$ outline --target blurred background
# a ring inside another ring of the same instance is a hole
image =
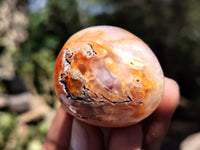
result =
[[[187,145],[182,144],[188,136],[200,132],[200,27],[200,1],[198,0],[128,0],[58,0],[0,0],[0,149],[5,150],[40,150],[43,143],[51,121],[59,104],[54,93],[53,78],[54,67],[57,55],[65,42],[72,34],[85,27],[97,25],[112,25],[124,28],[135,34],[145,41],[151,48],[159,59],[164,72],[165,76],[175,79],[180,84],[181,98],[181,102],[173,117],[169,130],[162,147],[162,150],[186,150]],[[195,146],[195,141],[188,150]],[[188,140],[194,139],[194,137]]]

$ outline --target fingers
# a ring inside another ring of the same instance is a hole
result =
[[[173,114],[179,102],[179,89],[178,85],[174,80],[167,78],[165,78],[165,87],[163,99],[160,104],[156,110],[150,117],[143,121],[144,138],[143,145],[144,150],[159,150],[163,140],[168,128],[172,114]]]
[[[166,115],[170,117],[171,117],[175,110],[179,102],[180,97],[179,88],[178,84],[173,80],[169,78],[165,78],[165,86],[163,99],[158,107],[156,111],[161,114]]]
[[[66,109],[61,106],[60,106],[53,121],[47,135],[47,138],[43,146],[43,150],[64,150],[68,149],[69,145],[70,138],[71,134],[72,120],[72,116],[71,116],[68,114]]]
[[[111,134],[110,141],[109,150],[140,150],[142,145],[143,137],[142,128],[140,124],[137,124],[129,127],[119,128],[113,129],[112,133]]]
[[[75,119],[74,118],[72,132],[71,143],[70,148],[71,146],[71,150],[103,150],[103,137],[101,131],[102,130],[98,127],[92,126],[79,121]]]
[[[141,123],[128,127],[120,128],[116,128],[112,130],[111,135],[105,137],[110,137],[109,146],[109,150],[140,150],[142,146],[144,150],[158,150],[160,147],[164,137],[169,125],[171,117],[175,110],[179,102],[179,88],[176,82],[168,78],[165,78],[165,89],[163,99],[158,107],[154,113],[149,117]],[[103,140],[103,136],[100,128],[83,123],[75,119],[74,120],[72,128],[72,118],[67,112],[65,108],[60,107],[58,110],[56,115],[49,130],[46,141],[43,147],[43,150],[59,150],[68,149],[70,143],[71,150],[94,150],[92,149],[98,150],[105,149]],[[72,137],[71,134],[71,129],[72,131]],[[71,144],[70,141],[70,136],[71,138]]]

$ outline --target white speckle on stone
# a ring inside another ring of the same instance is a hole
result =
[[[73,106],[70,105],[68,108],[71,112],[75,114],[76,112],[76,111]]]

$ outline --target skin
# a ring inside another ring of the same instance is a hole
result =
[[[165,87],[163,99],[157,109],[147,118],[141,122],[137,124],[128,127],[116,128],[103,128],[89,125],[79,121],[75,119],[68,113],[66,109],[61,106],[58,110],[49,130],[47,136],[46,140],[43,146],[43,150],[67,150],[69,147],[73,150],[102,150],[106,149],[111,150],[159,150],[160,148],[169,126],[171,118],[179,102],[180,97],[178,84],[173,80],[165,77]]]

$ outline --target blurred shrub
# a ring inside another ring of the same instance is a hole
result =
[[[15,129],[16,121],[14,116],[8,113],[2,112],[0,112],[0,149],[3,149],[4,145],[5,147],[6,142],[8,139],[10,135],[14,130]]]
[[[22,45],[20,51],[15,54],[17,65],[16,72],[22,76],[26,82],[27,87],[33,92],[36,92],[45,96],[48,103],[52,106],[54,98],[53,76],[54,66],[56,59],[56,57],[62,46],[68,37],[77,30],[78,30],[79,26],[76,2],[72,0],[65,1],[61,0],[61,1],[50,0],[47,5],[42,11],[38,12],[30,13],[30,19],[28,31],[29,31],[29,37],[27,41]]]
[[[11,2],[8,0],[1,0],[0,3],[0,83],[2,79],[3,80],[8,80],[12,79],[15,75],[15,59],[12,58],[13,54],[20,48],[20,44],[24,42],[27,38],[28,32],[27,34],[28,19],[26,7],[26,2],[23,1],[25,0],[14,0]]]

